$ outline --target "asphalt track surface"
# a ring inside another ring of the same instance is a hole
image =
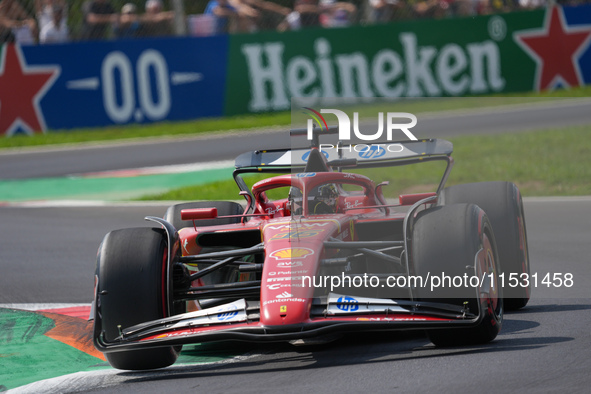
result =
[[[589,350],[591,346],[591,299],[589,287],[588,226],[591,221],[591,198],[527,199],[525,205],[532,272],[574,272],[576,287],[570,288],[534,288],[533,299],[523,311],[506,315],[502,332],[494,342],[483,346],[437,349],[419,332],[400,334],[391,333],[351,334],[332,344],[310,348],[279,344],[268,344],[251,349],[242,357],[233,361],[205,366],[176,366],[155,372],[134,372],[112,371],[75,376],[65,381],[56,378],[22,390],[26,392],[74,392],[155,393],[173,390],[177,392],[222,392],[226,393],[275,392],[296,393],[309,391],[326,392],[498,392],[518,390],[522,392],[588,392],[591,383]],[[0,208],[0,259],[5,274],[0,281],[0,303],[41,302],[89,302],[91,298],[94,255],[104,233],[119,227],[150,225],[141,219],[146,215],[162,215],[167,207],[161,206],[70,208]]]
[[[298,393],[307,391],[328,392],[497,392],[518,390],[524,392],[587,392],[591,386],[590,335],[591,318],[590,263],[587,251],[591,218],[591,198],[527,199],[525,206],[532,273],[574,272],[574,288],[536,288],[530,303],[523,311],[506,315],[502,332],[494,342],[483,346],[437,349],[419,332],[400,334],[351,334],[336,342],[324,346],[296,348],[286,344],[269,344],[250,349],[244,356],[226,363],[203,366],[177,366],[154,372],[131,372],[113,371],[45,381],[15,392],[112,392],[116,393],[177,392],[273,392]],[[160,205],[39,208],[0,207],[0,303],[90,303],[96,251],[104,234],[118,228],[151,225],[142,218],[147,215],[161,216],[167,207]],[[13,168],[20,178],[53,176],[83,172],[203,161],[215,149],[222,147],[229,152],[285,145],[279,137],[265,133],[260,138],[191,140],[128,145],[118,148],[94,148],[0,155],[0,168]],[[487,133],[544,128],[568,124],[591,124],[588,100],[584,105],[562,106],[558,112],[552,112],[552,107],[507,111],[505,115],[478,113],[434,120],[430,134],[416,133],[420,137],[445,137],[463,134]],[[183,148],[189,151],[184,157],[174,150]]]
[[[0,152],[0,179],[18,179],[52,177],[153,166],[158,166],[227,160],[231,160],[241,153],[258,149],[288,148],[291,142],[285,128],[281,131],[253,132],[231,135],[225,134],[217,136],[164,139],[154,139],[124,143],[96,145],[90,144],[81,149],[53,148]],[[553,102],[507,106],[491,110],[451,111],[445,115],[437,114],[418,115],[418,124],[411,131],[417,138],[446,138],[464,135],[487,134],[533,130],[587,124],[591,124],[591,99],[562,99]],[[301,142],[293,142],[299,146],[307,146],[306,141],[300,136]],[[368,134],[378,127],[369,125],[367,130]],[[401,132],[400,139],[405,139]]]

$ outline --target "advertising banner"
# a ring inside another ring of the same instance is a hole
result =
[[[77,128],[182,120],[252,113],[289,110],[291,97],[308,98],[312,107],[316,97],[445,97],[545,90],[591,84],[591,5],[585,5],[464,18],[399,22],[383,25],[325,29],[320,28],[281,33],[267,32],[227,36],[69,43],[58,45],[5,45],[0,48],[0,136]]]
[[[554,7],[544,10],[453,19],[399,22],[386,25],[328,29],[312,29],[295,32],[231,36],[225,114],[229,115],[250,112],[289,110],[291,97],[309,98],[312,106],[316,97],[443,97],[543,90],[591,83],[591,52],[589,48],[591,33],[591,6],[571,8]]]
[[[163,121],[169,121],[221,116],[223,111],[228,45],[226,36],[202,38],[182,38],[74,43],[59,45],[41,45],[35,46],[3,45],[0,50],[0,135],[10,136],[16,133],[31,133],[49,129],[53,130]]]

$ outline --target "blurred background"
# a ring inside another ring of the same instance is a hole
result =
[[[168,36],[205,36],[224,33],[246,33],[271,30],[294,30],[309,26],[336,27],[388,23],[398,21],[431,18],[439,19],[462,16],[485,15],[540,8],[555,2],[546,0],[354,0],[346,1],[324,0],[125,0],[1,0],[0,5],[0,30],[12,30],[12,35],[6,31],[0,38],[0,42],[14,40],[21,43],[29,43],[73,40]],[[52,21],[54,14],[59,23],[67,27],[67,34],[47,39],[47,34],[42,32]],[[558,1],[561,4],[572,5],[588,3],[584,0]],[[223,24],[218,19],[225,19]]]

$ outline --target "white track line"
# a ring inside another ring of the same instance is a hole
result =
[[[175,165],[158,166],[116,170],[76,174],[71,175],[68,177],[77,178],[95,178],[118,177],[129,177],[147,175],[174,174],[212,170],[217,169],[234,168],[234,160],[223,160],[225,161],[203,162]]]
[[[168,207],[174,204],[188,202],[186,201],[115,201],[93,200],[37,200],[33,201],[0,202],[0,207],[17,208],[92,208],[109,207],[113,208],[122,207]],[[224,200],[227,201],[233,201],[243,205],[245,200]],[[198,200],[190,200],[194,202]]]
[[[83,307],[90,306],[90,302],[86,303],[4,303],[0,304],[0,308],[9,309],[13,309],[33,311],[41,310],[60,309],[78,307]]]
[[[82,392],[91,389],[106,388],[121,384],[131,380],[137,379],[140,375],[142,379],[148,380],[152,377],[156,379],[161,379],[166,376],[172,377],[177,374],[183,374],[189,371],[192,373],[201,370],[209,369],[218,365],[241,362],[261,355],[260,354],[246,353],[247,354],[237,356],[224,360],[206,363],[184,364],[175,365],[160,370],[143,372],[141,371],[136,371],[133,376],[129,376],[129,371],[122,371],[113,369],[109,369],[87,372],[79,372],[36,382],[9,390],[8,393],[29,394],[45,393],[48,394],[59,393]]]

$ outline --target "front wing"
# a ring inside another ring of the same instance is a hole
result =
[[[243,299],[213,308],[177,315],[140,324],[121,330],[120,335],[112,343],[106,340],[101,330],[100,313],[95,313],[95,326],[94,339],[95,345],[102,353],[213,341],[234,340],[257,342],[277,342],[320,337],[329,334],[357,331],[431,329],[446,328],[464,328],[479,325],[481,318],[480,310],[474,313],[464,308],[448,304],[418,301],[395,301],[387,299],[365,299],[353,306],[345,300],[346,296],[331,294],[327,297],[314,299],[309,320],[299,324],[280,326],[264,326],[259,322],[258,303],[248,302]]]

